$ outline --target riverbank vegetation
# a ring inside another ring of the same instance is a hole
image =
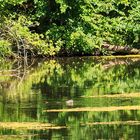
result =
[[[127,54],[131,53],[135,54],[139,54],[140,38],[140,2],[137,0],[106,0],[102,1],[96,0],[70,0],[72,1],[66,0],[8,0],[4,1],[0,1],[0,16],[1,14],[0,23],[0,57],[20,57],[51,56],[61,55],[65,56],[78,55],[105,55],[119,53]]]

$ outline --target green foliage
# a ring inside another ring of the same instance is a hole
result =
[[[95,54],[96,49],[102,52],[103,52],[102,46],[103,42],[107,42],[111,44],[120,45],[124,45],[135,46],[139,44],[139,18],[140,12],[139,7],[139,3],[137,0],[135,1],[128,1],[126,0],[122,1],[118,1],[110,0],[112,1],[105,0],[107,1],[89,0],[71,1],[65,0],[56,0],[56,5],[57,3],[59,8],[54,12],[58,13],[55,17],[55,19],[52,18],[52,22],[55,23],[55,26],[49,26],[49,35],[55,40],[56,38],[54,37],[56,32],[58,32],[59,36],[62,39],[65,49],[69,55],[69,53],[75,54],[73,53],[80,54]],[[57,18],[57,23],[56,21]]]
[[[139,22],[140,14],[140,2],[137,0],[107,0],[103,1],[97,0],[80,0],[78,1],[74,0],[68,1],[70,0],[29,0],[31,1],[23,0],[8,0],[4,1],[0,1],[0,12],[2,17],[0,23],[5,24],[4,16],[6,16],[8,20],[10,20],[11,24],[15,24],[22,16],[26,17],[27,21],[31,21],[31,24],[26,24],[20,23],[22,27],[16,27],[19,28],[18,32],[21,37],[25,37],[30,36],[27,44],[32,46],[36,46],[38,53],[44,55],[49,55],[49,50],[51,55],[55,55],[58,50],[60,54],[74,55],[72,54],[87,55],[96,54],[97,52],[104,53],[104,51],[101,46],[105,42],[115,45],[127,45],[133,47],[139,47],[140,41],[140,26]],[[33,41],[33,38],[39,41]]]
[[[2,57],[10,55],[12,52],[10,46],[11,48],[11,45],[9,41],[5,40],[0,40],[0,56],[4,56]]]
[[[18,20],[15,21],[11,19],[10,20],[5,18],[4,24],[1,25],[1,27],[2,37],[5,43],[7,39],[9,43],[10,43],[12,47],[11,47],[13,51],[19,55],[20,54],[24,53],[25,50],[25,53],[29,53],[32,55],[42,55],[51,56],[55,55],[55,53],[59,51],[59,47],[58,44],[55,48],[55,44],[52,41],[48,39],[44,40],[44,36],[41,34],[34,33],[30,32],[28,26],[33,23],[32,22],[27,20],[24,16],[20,16],[18,19]],[[8,50],[6,52],[10,54]],[[6,47],[6,42],[5,45]],[[7,46],[9,46],[8,44]]]

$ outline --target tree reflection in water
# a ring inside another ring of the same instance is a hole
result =
[[[31,139],[42,139],[47,137],[49,139],[84,139],[121,139],[136,138],[137,140],[139,129],[139,123],[135,123],[136,120],[140,120],[140,112],[138,109],[134,110],[121,110],[108,112],[104,111],[97,112],[93,111],[65,112],[45,112],[45,110],[56,109],[66,109],[91,107],[134,106],[139,106],[140,102],[139,96],[140,90],[140,59],[136,58],[115,58],[80,57],[76,58],[61,58],[45,60],[30,62],[24,66],[24,62],[1,62],[0,69],[0,117],[0,122],[33,122],[50,123],[57,126],[66,126],[67,128],[56,130],[49,129],[47,130],[30,130],[26,129],[22,130],[14,128],[1,128],[0,133],[13,136],[14,135],[24,138],[31,137]],[[73,106],[67,106],[66,101],[71,100],[74,102]],[[133,122],[131,124],[126,122],[131,121]],[[113,123],[114,122],[125,122],[123,123]],[[103,122],[103,124],[98,124],[98,122]],[[21,137],[21,131],[23,135]]]

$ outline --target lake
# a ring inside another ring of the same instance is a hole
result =
[[[20,61],[1,60],[0,63],[0,139],[11,140],[11,139],[18,140],[63,140],[83,140],[106,139],[126,140],[131,139],[139,140],[140,136],[140,62],[140,58],[134,57],[63,57],[65,58],[45,59],[32,60],[24,61],[20,60]]]

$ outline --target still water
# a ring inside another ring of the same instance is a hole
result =
[[[0,61],[0,139],[10,140],[15,139],[28,140],[83,140],[106,139],[126,140],[131,139],[140,140],[140,63],[140,58],[126,58],[92,57],[82,57],[74,58],[70,58],[62,58],[43,60],[28,60],[28,62],[16,61]]]

